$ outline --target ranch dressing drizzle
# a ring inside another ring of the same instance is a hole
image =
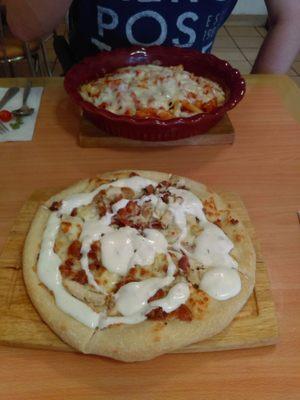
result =
[[[179,250],[180,248],[180,242],[186,237],[187,233],[187,224],[186,217],[188,213],[198,218],[200,222],[206,222],[207,220],[203,211],[202,202],[192,193],[188,191],[183,189],[179,189],[172,187],[167,189],[171,194],[179,198],[172,202],[171,203],[169,199],[169,210],[173,215],[176,223],[181,230],[181,234],[177,242],[173,247]]]
[[[128,227],[124,227],[114,231],[110,232],[104,235],[101,239],[101,251],[102,263],[110,272],[117,273],[123,276],[127,275],[129,269],[137,264],[142,266],[151,265],[154,261],[156,254],[162,253],[166,253],[168,244],[164,236],[159,231],[152,229],[145,229],[144,232],[145,237],[141,236],[136,229]]]
[[[84,303],[72,296],[65,289],[63,285],[59,267],[61,265],[61,261],[58,255],[53,250],[54,245],[57,233],[58,233],[61,221],[57,213],[52,213],[49,218],[46,228],[44,232],[37,266],[37,270],[39,278],[46,287],[53,292],[58,307],[63,311],[85,325],[91,328],[97,327],[99,320],[99,315]]]
[[[101,190],[106,189],[110,186],[117,187],[126,187],[130,188],[136,192],[140,191],[144,188],[149,185],[157,186],[157,183],[149,179],[144,178],[137,176],[129,178],[121,179],[112,182],[108,184],[104,184],[100,186],[91,192],[87,193],[81,193],[72,195],[67,197],[62,201],[62,205],[59,211],[60,214],[70,214],[74,208],[77,208],[81,206],[87,205],[91,203],[93,199]]]
[[[121,179],[112,182],[108,184],[104,184],[100,186],[100,190],[105,189],[110,186],[117,187],[127,187],[135,191],[135,192],[139,192],[146,187],[150,185],[154,187],[156,187],[158,183],[152,180],[138,176],[133,176],[133,177]]]
[[[165,312],[169,313],[173,311],[186,302],[189,297],[190,292],[189,291],[189,287],[187,283],[188,282],[179,282],[171,288],[168,294],[164,298],[150,302],[150,306],[154,308],[161,307]]]
[[[198,218],[203,229],[201,233],[196,239],[196,247],[194,252],[188,255],[195,257],[194,258],[206,267],[215,266],[213,267],[224,266],[231,268],[237,268],[238,264],[229,254],[234,246],[230,239],[227,236],[218,226],[208,221],[203,211],[203,207],[202,203],[194,194],[183,189],[171,188],[167,189],[173,194],[181,198],[180,200],[170,204],[169,209],[173,214],[176,224],[178,225],[182,232],[177,242],[174,247],[181,249],[180,243],[187,233],[187,228],[186,215],[190,214]]]
[[[148,299],[154,295],[158,290],[172,283],[175,277],[166,277],[164,278],[150,278],[140,282],[132,282],[125,285],[121,287],[115,296],[117,310],[124,316],[129,316],[138,312],[142,312],[146,310],[148,303]]]
[[[238,268],[238,263],[231,257],[229,253],[234,247],[231,241],[219,227],[212,223],[208,222],[204,225],[204,229],[201,233],[196,239],[195,243],[196,245],[195,250],[193,254],[194,258],[206,267],[217,267]]]
[[[174,274],[177,268],[168,252],[168,244],[163,234],[153,229],[145,229],[143,236],[135,229],[129,227],[121,228],[117,231],[109,226],[114,215],[121,209],[127,206],[128,200],[123,199],[112,206],[112,213],[108,213],[98,221],[85,221],[81,235],[82,245],[82,267],[86,271],[89,283],[103,293],[105,289],[98,285],[88,267],[88,252],[93,241],[101,240],[102,260],[105,267],[110,271],[124,276],[134,264],[143,265],[151,265],[154,261],[156,254],[166,254],[168,262],[168,269],[166,278],[152,278],[139,282],[132,282],[123,286],[115,295],[117,310],[124,316],[116,317],[108,317],[103,313],[97,314],[86,305],[69,294],[63,287],[59,267],[61,261],[53,250],[54,243],[61,221],[59,217],[63,214],[70,214],[74,208],[90,204],[96,194],[110,186],[121,187],[128,187],[137,192],[149,185],[156,187],[157,183],[151,180],[135,176],[130,178],[122,179],[102,185],[90,193],[82,193],[70,196],[63,201],[61,209],[56,213],[51,214],[43,237],[38,268],[38,273],[41,280],[54,293],[58,306],[67,313],[86,325],[94,327],[99,323],[100,328],[116,323],[125,323],[132,324],[140,322],[146,319],[146,314],[154,308],[162,307],[164,311],[170,312],[186,302],[189,296],[189,290],[187,282],[180,282],[175,285],[164,298],[148,303],[149,298],[153,296],[159,289],[169,285],[174,281]],[[225,300],[236,295],[240,290],[241,285],[238,273],[231,268],[237,268],[237,264],[229,254],[234,246],[224,232],[206,219],[201,201],[192,193],[186,190],[169,187],[169,192],[179,198],[166,204],[156,195],[146,195],[136,200],[139,206],[149,200],[155,207],[160,206],[169,209],[181,231],[180,237],[173,248],[177,250],[181,248],[180,242],[187,235],[187,226],[186,215],[191,214],[198,218],[204,230],[196,240],[196,248],[192,256],[205,266],[210,267],[204,274],[200,286],[210,295],[219,300]],[[220,268],[225,262],[226,268]],[[210,251],[215,254],[209,256]],[[53,276],[55,271],[55,285]],[[217,289],[213,290],[215,284]]]
[[[97,327],[99,320],[99,314],[95,313],[91,308],[81,301],[72,296],[65,289],[62,283],[62,278],[59,269],[61,262],[60,258],[53,250],[56,238],[61,222],[60,216],[64,214],[69,215],[73,209],[81,206],[90,204],[95,196],[102,190],[110,186],[124,186],[132,188],[135,192],[151,184],[156,187],[157,183],[153,181],[136,176],[131,178],[121,180],[107,184],[102,185],[89,193],[81,193],[69,196],[62,201],[62,205],[59,211],[51,214],[49,218],[43,235],[37,267],[37,272],[40,280],[47,288],[53,292],[57,306],[62,310],[87,326],[93,328]],[[86,225],[85,232],[86,240],[92,242],[98,229],[90,226],[90,235],[86,234],[88,229]],[[105,225],[107,229],[111,221],[112,214],[104,216],[101,220],[101,231]],[[88,281],[101,292],[101,288],[96,282],[89,272],[88,275]],[[85,259],[86,255],[87,241],[83,251],[84,255],[83,260],[83,268],[87,273],[87,267]],[[115,204],[114,213],[124,206],[124,202],[121,204]]]
[[[74,208],[78,208],[78,207],[90,204],[95,196],[99,193],[102,188],[102,186],[101,186],[89,193],[81,193],[72,195],[67,197],[62,201],[62,205],[59,211],[59,215],[65,214],[69,215],[72,211]]]
[[[155,308],[161,307],[165,312],[170,313],[186,302],[189,296],[189,287],[186,281],[178,283],[172,287],[167,295],[163,299],[153,301],[148,303],[149,299],[160,289],[171,284],[175,278],[170,276],[171,277],[159,278],[152,278],[139,282],[131,282],[121,287],[115,296],[117,310],[124,316],[120,317],[107,317],[104,313],[100,316],[99,327],[103,328],[109,325],[120,323],[134,324],[145,320],[148,313]]]
[[[103,234],[110,232],[114,230],[108,226],[110,222],[110,218],[106,218],[105,216],[99,220],[92,220],[86,221],[83,225],[83,229],[81,233],[80,239],[82,243],[81,250],[82,257],[81,258],[81,263],[82,267],[86,273],[88,279],[88,283],[102,293],[106,293],[105,289],[96,282],[92,273],[89,268],[89,263],[88,254],[90,250],[91,245],[94,241],[98,241]]]
[[[89,263],[88,254],[90,250],[91,245],[94,241],[98,241],[105,234],[114,231],[109,225],[111,224],[112,217],[116,214],[118,210],[126,206],[128,202],[125,198],[115,203],[112,207],[113,213],[108,213],[100,219],[96,220],[91,220],[85,221],[83,225],[83,229],[81,234],[80,239],[82,243],[81,250],[82,257],[81,262],[82,267],[85,271],[88,279],[88,283],[102,293],[106,294],[105,288],[98,284],[94,278],[93,274],[89,268]]]
[[[212,297],[217,300],[226,300],[235,296],[240,292],[241,288],[241,282],[239,274],[235,268],[212,267],[207,269],[204,274],[200,282],[199,287],[207,293]]]

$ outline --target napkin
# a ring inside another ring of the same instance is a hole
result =
[[[22,117],[23,124],[19,128],[14,130],[10,127],[10,123],[14,123],[14,119],[9,122],[5,124],[9,131],[5,133],[0,132],[0,142],[13,141],[31,141],[33,136],[34,131],[37,117],[40,105],[41,98],[43,90],[43,87],[32,87],[27,101],[27,105],[32,108],[34,108],[34,113],[30,116]],[[2,108],[11,111],[21,107],[22,103],[23,92],[24,88],[20,88],[20,91]],[[7,88],[0,88],[0,100],[6,91]]]

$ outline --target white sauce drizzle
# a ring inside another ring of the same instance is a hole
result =
[[[240,292],[241,288],[241,282],[239,274],[237,270],[233,268],[212,267],[207,269],[202,278],[199,287],[215,299],[223,301],[236,296]]]
[[[171,288],[167,295],[164,298],[150,302],[150,305],[154,308],[161,307],[165,312],[169,313],[175,310],[181,305],[185,303],[189,297],[190,291],[189,293],[189,288],[187,282],[179,282]]]
[[[153,301],[148,303],[149,299],[160,289],[171,284],[175,278],[173,277],[167,277],[163,278],[152,278],[139,282],[131,282],[121,287],[115,295],[117,309],[124,317],[108,317],[104,314],[100,315],[99,327],[103,328],[113,324],[122,323],[133,324],[144,321],[148,313],[155,308],[162,307],[165,312],[170,313],[186,302],[189,296],[189,288],[187,282],[180,282],[170,289],[169,293],[162,299]]]
[[[127,187],[135,191],[135,192],[139,192],[146,187],[150,185],[151,185],[156,188],[157,184],[158,183],[154,181],[146,178],[143,178],[139,176],[133,176],[133,177],[121,179],[112,182],[108,184],[105,184],[100,187],[101,189],[105,189],[110,186],[117,187]]]
[[[102,187],[101,186],[99,187],[93,191],[88,193],[81,193],[72,195],[67,197],[62,201],[62,205],[59,211],[59,214],[70,214],[74,208],[78,208],[78,207],[90,204],[95,196],[101,191]]]
[[[117,273],[123,276],[127,275],[130,268],[136,265],[144,266],[151,265],[154,261],[156,254],[162,253],[166,253],[168,244],[163,234],[156,230],[152,229],[145,229],[144,233],[146,237],[141,236],[136,229],[128,227],[123,227],[116,231],[113,231],[106,234],[101,238],[101,254],[103,266],[111,272]]]
[[[46,229],[45,229],[41,245],[40,253],[37,265],[38,276],[41,281],[47,288],[53,292],[57,305],[60,309],[85,325],[91,328],[97,327],[99,320],[99,315],[83,302],[70,295],[68,291],[66,291],[63,285],[59,267],[61,265],[61,261],[58,255],[53,250],[57,233],[58,233],[61,221],[57,213],[52,213],[49,218]]]
[[[193,193],[183,189],[179,189],[171,187],[167,190],[173,195],[181,198],[169,204],[169,210],[173,215],[176,223],[181,230],[181,234],[176,243],[174,247],[180,250],[180,242],[186,237],[187,233],[187,224],[186,217],[188,213],[198,218],[200,222],[206,222],[207,220],[203,211],[203,207],[202,203]],[[170,202],[171,197],[168,201]]]
[[[195,250],[193,254],[194,258],[206,267],[218,267],[237,268],[238,264],[229,254],[234,247],[231,241],[219,227],[212,223],[208,222],[204,225],[204,229],[198,237],[197,237],[195,242],[196,246]]]
[[[112,218],[118,211],[126,206],[129,200],[123,199],[112,205],[112,213],[108,213],[99,220],[90,220],[84,222],[80,239],[82,243],[81,254],[82,252],[81,264],[87,275],[89,284],[104,294],[106,290],[96,282],[93,275],[89,269],[88,253],[93,242],[100,240],[102,263],[109,271],[124,276],[128,273],[129,269],[136,264],[142,266],[152,265],[157,254],[165,254],[168,262],[167,276],[163,278],[150,278],[140,282],[131,282],[121,287],[115,295],[117,311],[123,315],[119,317],[109,317],[104,313],[96,313],[84,303],[70,295],[64,288],[59,269],[61,261],[53,249],[61,221],[60,216],[64,214],[70,214],[74,208],[90,204],[96,194],[110,186],[119,187],[128,187],[138,193],[148,185],[157,186],[157,182],[137,176],[129,178],[121,179],[101,186],[89,193],[82,193],[70,196],[63,200],[61,209],[50,216],[43,236],[38,264],[38,274],[41,281],[54,293],[57,305],[65,312],[89,327],[94,327],[98,325],[101,329],[112,324],[119,323],[133,324],[146,320],[146,314],[154,308],[161,307],[166,312],[171,312],[186,302],[189,296],[189,287],[186,281],[180,282],[171,288],[165,297],[148,303],[149,299],[160,289],[171,284],[174,280],[174,274],[177,268],[168,251],[168,242],[162,233],[154,229],[144,229],[144,237],[135,229],[128,227],[121,228],[116,231],[110,226]],[[156,195],[146,195],[137,200],[139,206],[149,201],[156,207],[170,210],[174,217],[175,222],[181,230],[181,234],[176,244],[172,246],[175,250],[181,250],[181,242],[187,234],[187,223],[186,218],[189,213],[198,218],[204,231],[197,237],[195,251],[190,255],[209,269],[204,274],[200,283],[200,288],[217,300],[225,300],[238,294],[241,288],[241,282],[237,270],[238,264],[229,254],[233,247],[232,243],[222,230],[207,220],[200,200],[192,193],[186,190],[169,187],[169,192],[179,198],[166,204]]]
[[[88,283],[102,293],[106,293],[105,289],[101,286],[95,281],[93,273],[89,270],[89,263],[88,254],[90,250],[92,242],[100,240],[101,236],[114,230],[108,226],[111,220],[105,216],[98,220],[94,220],[86,221],[83,225],[82,233],[81,234],[80,239],[82,243],[81,250],[82,257],[81,262],[82,267],[85,271],[88,279]]]
[[[122,315],[127,316],[145,311],[147,308],[149,298],[153,296],[157,291],[165,286],[170,285],[174,279],[173,277],[167,277],[163,278],[150,278],[140,282],[132,282],[125,285],[121,287],[115,296],[116,302],[116,308]]]

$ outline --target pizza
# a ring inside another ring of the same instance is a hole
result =
[[[84,100],[88,101],[98,108],[107,110],[118,115],[122,115],[133,116],[137,118],[156,118],[164,120],[181,117],[189,117],[200,113],[213,111],[224,103],[225,99],[225,93],[221,86],[217,83],[207,78],[197,76],[190,72],[184,70],[182,65],[166,67],[149,64],[120,68],[105,76],[82,85],[80,88],[80,94]]]
[[[220,196],[208,190],[203,184],[184,178],[162,172],[125,170],[108,173],[82,181],[56,195],[40,206],[34,218],[25,243],[23,257],[24,280],[31,300],[44,321],[62,340],[83,353],[101,355],[124,361],[137,361],[146,360],[208,338],[223,330],[245,304],[253,289],[255,280],[255,254],[249,235],[239,218]]]

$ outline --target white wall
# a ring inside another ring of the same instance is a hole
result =
[[[260,15],[267,15],[267,11],[266,9],[264,0],[239,0],[236,6],[233,11],[233,14],[244,14],[251,15],[249,14]]]

